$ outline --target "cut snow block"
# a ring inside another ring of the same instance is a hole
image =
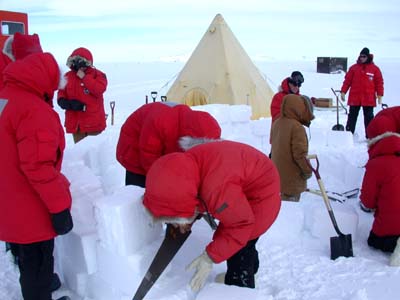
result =
[[[123,186],[112,195],[105,197],[96,203],[95,214],[96,216],[99,239],[102,246],[113,251],[118,254],[126,256],[134,253],[149,243],[159,238],[163,230],[161,223],[153,224],[153,220],[146,211],[142,203],[142,197],[144,193],[144,189],[137,186]]]
[[[251,118],[252,113],[251,106],[247,105],[231,105],[230,107],[229,105],[229,110],[230,118],[232,122],[249,122]]]
[[[330,243],[330,237],[338,236],[334,228],[326,207],[323,201],[319,201],[314,203],[308,207],[306,218],[306,229],[308,229],[312,236],[321,240],[325,245]],[[352,234],[352,240],[355,241],[357,237],[358,220],[359,218],[357,213],[354,207],[345,203],[330,202],[340,231],[344,234]]]
[[[264,119],[254,120],[250,121],[251,131],[252,129],[252,134],[257,135],[255,136],[263,137],[268,136],[268,138],[270,134],[271,118],[262,118]]]
[[[223,124],[229,123],[231,122],[230,115],[226,112],[228,111],[230,106],[227,104],[206,104],[208,105],[194,106],[190,107],[194,110],[203,111],[210,113],[217,121],[220,125]]]
[[[310,127],[310,132],[308,136],[310,149],[315,148],[317,148],[321,146],[327,146],[328,144],[327,132],[326,129],[318,128],[313,128],[313,126]]]
[[[97,234],[95,232],[87,233],[77,232],[78,224],[74,224],[74,229],[66,235],[58,236],[56,239],[56,247],[58,255],[59,260],[61,265],[66,265],[72,262],[72,266],[69,267],[72,273],[76,274],[79,273],[83,273],[92,274],[97,270],[96,253]]]
[[[253,135],[251,126],[249,120],[242,122],[232,121],[232,131],[233,135],[243,137],[251,136]]]
[[[162,241],[156,241],[132,255],[126,256],[117,255],[114,251],[104,248],[99,243],[97,248],[98,268],[98,272],[96,273],[100,278],[108,283],[115,290],[128,295],[133,295],[144,276]],[[169,268],[164,271],[167,272]]]
[[[70,191],[73,199],[72,204],[71,212],[73,220],[85,225],[88,231],[92,231],[96,229],[96,224],[94,214],[94,203],[104,196],[103,188],[99,179],[88,167],[82,164],[78,166],[74,164],[72,165],[66,165],[62,170],[71,183],[70,187]]]
[[[332,130],[327,132],[327,136],[328,146],[331,147],[339,147],[348,149],[354,146],[352,133],[348,131],[334,131]]]
[[[280,211],[276,220],[275,221],[265,234],[266,238],[275,243],[293,243],[294,240],[298,240],[304,228],[304,212],[301,203],[295,202],[282,201]],[[284,229],[284,234],[282,233],[282,229]]]
[[[96,274],[90,275],[87,281],[87,289],[86,294],[89,298],[87,299],[100,300],[131,300],[133,295],[123,295],[123,293],[112,286],[101,278]]]

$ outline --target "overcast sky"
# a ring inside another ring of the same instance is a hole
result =
[[[225,20],[249,55],[255,59],[280,59],[323,56],[357,56],[362,47],[367,46],[379,57],[400,57],[398,53],[400,40],[400,6],[397,0],[295,0],[276,1],[270,0],[249,0],[243,1],[221,0],[158,0],[136,1],[108,0],[70,0],[66,1],[48,0],[23,1],[19,0],[0,0],[0,9],[27,12],[29,16],[29,33],[38,33],[44,49],[52,53],[61,61],[66,59],[73,49],[82,46],[89,48],[93,53],[95,61],[142,61],[155,60],[171,57],[189,56],[196,46],[216,14],[221,13]]]

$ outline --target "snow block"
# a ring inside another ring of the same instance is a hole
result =
[[[199,294],[197,295],[196,300],[214,300],[218,299],[241,300],[249,299],[256,300],[273,300],[274,298],[272,295],[268,296],[264,294],[259,293],[257,289],[252,289],[239,287],[232,285],[230,286],[222,284],[212,283],[200,290]]]
[[[308,135],[310,151],[311,150],[314,148],[317,148],[321,146],[327,146],[328,144],[328,140],[327,133],[326,129],[318,128],[319,127],[316,128],[312,126],[310,126],[310,132]]]
[[[275,221],[265,234],[265,237],[275,243],[293,243],[293,241],[299,239],[304,228],[304,214],[302,206],[300,202],[294,202],[282,201],[281,209],[276,220]],[[285,232],[282,235],[282,228],[285,228]]]
[[[255,136],[262,137],[268,136],[268,138],[270,134],[271,118],[264,118],[262,119],[250,121],[250,124],[252,132]]]
[[[102,246],[113,251],[117,254],[127,256],[133,254],[144,246],[160,237],[162,230],[162,223],[153,224],[153,220],[146,211],[142,203],[142,197],[144,193],[144,189],[137,186],[124,186],[118,190],[112,195],[105,197],[96,203],[95,212],[99,239]]]
[[[318,201],[309,206],[306,218],[305,226],[312,236],[321,240],[325,245],[330,243],[330,237],[338,236],[334,228],[325,205],[323,201]],[[345,234],[351,234],[353,242],[357,237],[357,230],[359,217],[354,207],[345,203],[330,202],[340,231]]]
[[[90,169],[81,162],[77,164],[66,165],[63,169],[64,174],[71,181],[70,190],[73,199],[72,204],[71,212],[74,222],[84,224],[86,231],[94,231],[96,227],[96,223],[94,215],[94,203],[104,196],[103,188],[99,179]]]
[[[91,274],[97,271],[96,250],[97,236],[96,232],[88,233],[77,232],[77,224],[74,224],[74,228],[71,232],[67,234],[56,238],[56,247],[61,266],[72,264],[73,265],[69,267],[72,273],[84,273]]]
[[[112,299],[125,300],[131,300],[133,295],[124,295],[105,281],[95,274],[90,276],[87,281],[87,288],[86,295],[90,298],[86,298],[83,300],[108,300]]]
[[[231,105],[230,104],[229,109],[230,120],[232,120],[232,122],[248,122],[251,118],[252,113],[251,106],[247,105]]]
[[[228,104],[206,104],[208,105],[195,106],[191,106],[192,110],[204,111],[210,113],[217,121],[220,125],[222,124],[231,123],[230,114],[226,112],[231,108]]]
[[[332,131],[327,131],[327,136],[328,146],[331,147],[339,147],[348,149],[354,146],[352,133],[348,131],[336,131],[330,130]]]
[[[124,256],[119,255],[114,252],[99,245],[97,246],[98,268],[98,272],[95,274],[110,285],[114,290],[127,295],[133,295],[139,285],[158,249],[161,242],[157,243],[150,244],[148,247],[143,247],[141,251],[136,252],[134,255]]]

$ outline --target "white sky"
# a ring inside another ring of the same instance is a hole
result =
[[[216,14],[221,13],[236,36],[251,57],[267,59],[272,58],[331,56],[356,56],[363,47],[367,46],[375,53],[383,57],[397,57],[400,39],[400,7],[395,0],[376,1],[372,0],[313,0],[303,1],[287,0],[283,2],[267,0],[230,1],[226,0],[212,1],[162,0],[132,1],[76,0],[64,1],[44,0],[40,1],[0,0],[0,7],[4,10],[21,11],[29,13],[29,25],[30,33],[39,33],[44,49],[56,55],[57,59],[64,61],[74,48],[84,46],[93,51],[95,61],[140,61],[157,60],[164,57],[189,56],[196,46]],[[359,33],[361,30],[366,33],[362,37]]]

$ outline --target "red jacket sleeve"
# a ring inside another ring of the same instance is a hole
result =
[[[376,66],[376,71],[374,76],[374,80],[375,88],[377,96],[383,96],[384,94],[384,83],[382,74],[379,68],[379,67]]]
[[[106,91],[107,85],[107,80],[106,75],[102,72],[96,69],[91,69],[91,71],[86,73],[82,80],[85,85],[85,86],[89,91],[92,94],[96,97],[102,97],[103,93]]]
[[[246,197],[243,192],[240,186],[231,183],[224,187],[224,190],[221,198],[225,202],[221,203],[218,203],[214,211],[210,212],[220,221],[218,227],[213,236],[213,240],[206,248],[207,253],[215,263],[219,263],[229,258],[246,245],[249,240],[250,236],[254,229],[254,225],[255,221],[253,212]]]
[[[355,68],[351,67],[350,68],[346,74],[345,77],[344,81],[341,88],[341,93],[347,93],[352,83],[354,74],[354,69]]]

